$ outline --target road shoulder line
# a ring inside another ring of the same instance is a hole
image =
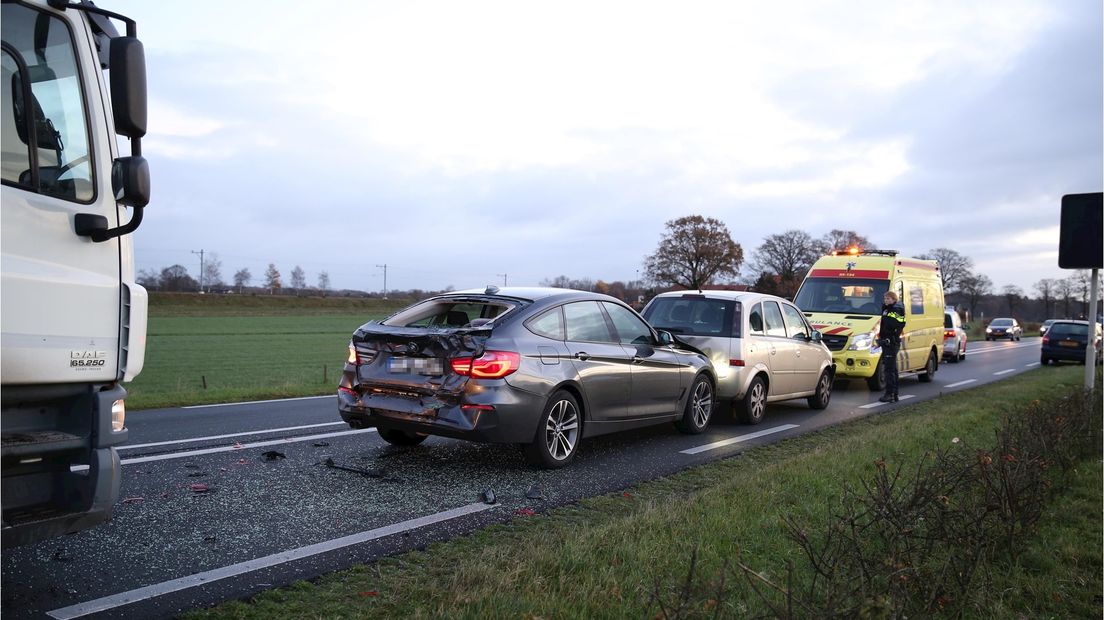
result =
[[[796,428],[800,425],[794,424],[787,424],[727,439],[680,451],[680,454],[692,455],[756,438]]]
[[[458,508],[421,517],[347,536],[306,546],[160,583],[97,599],[47,612],[49,616],[58,620],[67,620],[112,609],[178,591],[319,554],[391,535],[487,510],[497,506],[479,502]]]

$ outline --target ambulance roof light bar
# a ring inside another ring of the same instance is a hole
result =
[[[899,251],[895,250],[861,249],[857,246],[851,246],[842,250],[833,250],[831,255],[836,256],[847,255],[854,256],[862,254],[863,255],[894,256],[898,255]]]

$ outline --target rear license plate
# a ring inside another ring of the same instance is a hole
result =
[[[1082,346],[1081,343],[1074,341],[1061,341],[1059,346],[1074,348],[1079,348]]]
[[[397,358],[390,358],[388,366],[390,372],[395,373],[417,374],[435,376],[443,374],[443,365],[440,359],[432,358],[412,358],[401,357]]]

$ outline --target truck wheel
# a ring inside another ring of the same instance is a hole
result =
[[[760,376],[756,376],[752,381],[743,400],[739,404],[739,418],[745,423],[751,425],[759,424],[764,419],[768,390],[766,384]]]
[[[543,469],[554,469],[566,466],[574,459],[581,436],[582,417],[575,398],[567,391],[559,390],[551,396],[541,416],[532,442],[524,446],[524,453],[530,463]]]
[[[919,381],[927,383],[932,382],[935,374],[938,368],[938,364],[936,360],[936,355],[933,349],[930,353],[923,372],[918,376]]]
[[[826,369],[822,373],[818,381],[815,394],[807,398],[807,403],[811,409],[822,410],[827,408],[829,404],[831,396],[833,381],[830,371]]]
[[[377,432],[381,438],[388,443],[397,446],[414,446],[423,442],[428,436],[421,433],[415,433],[394,429],[380,427]]]
[[[885,387],[885,381],[883,365],[880,358],[879,360],[873,376],[866,379],[868,387],[871,392],[877,392],[884,391]]]
[[[699,375],[695,380],[691,388],[690,393],[682,418],[675,422],[676,428],[684,434],[700,434],[708,427],[714,407],[714,391],[710,380],[704,375]]]

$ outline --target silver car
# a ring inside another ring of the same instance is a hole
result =
[[[582,438],[648,425],[671,422],[683,433],[696,434],[706,430],[713,410],[715,377],[713,367],[701,353],[674,341],[670,333],[656,331],[625,303],[608,296],[564,289],[488,287],[484,290],[461,291],[426,299],[379,322],[371,321],[356,330],[349,345],[349,355],[338,390],[338,409],[342,419],[355,428],[377,427],[380,438],[395,445],[414,445],[433,435],[488,442],[522,444],[531,463],[555,469],[572,462]]]
[[[707,290],[663,293],[652,299],[644,309],[643,316],[658,329],[669,331],[677,338],[703,351],[710,360],[717,376],[717,400],[731,400],[739,417],[746,423],[757,424],[763,420],[767,403],[805,397],[812,409],[825,409],[830,401],[835,369],[831,353],[822,342],[821,334],[812,328],[800,310],[785,299],[761,293]]]
[[[966,356],[967,334],[962,325],[961,318],[955,310],[946,308],[944,323],[943,356],[944,360],[954,363],[965,360]]]

